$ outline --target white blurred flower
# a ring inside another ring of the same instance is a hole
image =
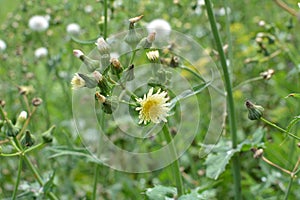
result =
[[[4,51],[5,50],[7,46],[5,42],[4,41],[0,39],[0,52]]]
[[[167,40],[170,34],[172,29],[171,28],[170,24],[166,21],[162,19],[156,19],[152,21],[151,21],[147,26],[148,33],[156,32],[156,40],[160,41],[165,39],[166,40]]]
[[[93,7],[90,5],[86,5],[84,9],[85,13],[91,13],[93,11]]]
[[[198,0],[197,3],[199,6],[204,6],[205,5],[205,1],[203,0]]]
[[[85,86],[85,81],[84,79],[80,77],[78,73],[75,73],[75,74],[72,79],[71,81],[72,89],[75,90],[81,88]]]
[[[80,50],[76,49],[73,50],[73,55],[78,58],[79,58],[85,54]]]
[[[66,30],[68,34],[73,35],[78,35],[80,32],[80,26],[79,25],[75,23],[70,23],[72,24],[68,24]]]
[[[41,48],[36,49],[34,53],[35,57],[38,58],[46,57],[48,55],[48,51],[47,48],[43,47],[39,47]]]
[[[297,3],[299,8],[300,8],[300,2]]]
[[[222,9],[221,7],[217,13],[219,16],[225,16],[226,12],[225,8],[223,6]],[[231,10],[228,6],[227,8],[227,13],[230,14],[231,12]]]
[[[34,15],[36,16],[31,17],[28,24],[30,29],[34,31],[44,31],[49,28],[49,23],[46,17],[38,15]]]
[[[262,27],[266,25],[266,24],[264,20],[260,20],[258,23],[258,25]]]
[[[146,96],[146,93],[143,98],[139,98],[135,100],[140,104],[140,107],[137,107],[136,110],[139,111],[139,120],[140,118],[139,124],[143,123],[146,124],[146,123],[151,121],[154,123],[158,123],[162,121],[166,122],[167,121],[166,117],[167,117],[170,110],[169,106],[171,104],[166,102],[169,100],[169,97],[165,97],[167,96],[167,92],[159,90],[158,89],[157,93],[153,94],[153,88],[151,88]]]

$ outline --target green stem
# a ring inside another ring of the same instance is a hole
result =
[[[100,168],[100,165],[98,164],[96,164],[95,168],[94,177],[93,192],[92,196],[92,200],[96,200],[97,198],[97,190],[98,176]]]
[[[19,157],[19,162],[18,169],[17,178],[14,189],[12,197],[12,200],[15,200],[17,195],[18,188],[20,181],[21,173],[22,169],[22,165],[23,161],[22,160],[22,156]]]
[[[289,132],[273,123],[262,117],[260,119],[264,122],[277,129],[285,133],[294,138],[298,140],[300,140],[300,137],[297,136]]]
[[[179,162],[177,158],[177,155],[175,147],[173,142],[172,141],[172,137],[167,126],[167,124],[166,123],[163,127],[163,130],[164,136],[166,140],[170,145],[169,151],[170,149],[171,158],[176,158],[174,162],[171,165],[173,169],[175,176],[176,185],[178,193],[178,197],[182,196],[184,194],[184,190],[183,183],[180,171],[180,167]]]
[[[229,112],[229,117],[231,136],[232,144],[233,148],[237,148],[237,137],[236,118],[235,113],[234,102],[230,77],[227,66],[226,61],[225,54],[223,50],[222,44],[217,27],[215,18],[210,0],[205,0],[205,3],[208,16],[211,26],[212,31],[220,58],[221,65],[223,70],[224,77],[226,90],[227,92],[227,97]],[[238,154],[235,154],[232,159],[232,166],[234,182],[235,199],[237,200],[242,199],[241,185],[240,164]]]
[[[132,64],[135,57],[136,53],[139,49],[134,49],[129,63],[129,66]]]
[[[34,167],[32,163],[26,155],[23,156],[23,157],[26,164],[27,166],[28,164],[28,166],[34,175],[36,179],[40,185],[40,186],[44,186],[42,185],[44,184],[42,179],[36,168]],[[58,198],[51,192],[48,193],[48,194],[51,200],[58,200]]]
[[[290,177],[290,179],[287,190],[285,194],[285,195],[284,199],[287,200],[288,200],[288,197],[293,183],[294,177],[292,177],[294,176]]]
[[[107,37],[107,16],[108,18],[107,11],[108,9],[107,0],[104,0],[104,33],[103,37],[105,41]]]

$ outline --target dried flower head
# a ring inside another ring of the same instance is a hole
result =
[[[261,75],[264,79],[269,80],[275,72],[275,70],[273,69],[268,69],[268,70],[261,73],[260,72],[260,77]]]
[[[170,110],[169,105],[171,104],[166,102],[170,99],[167,96],[167,92],[163,91],[161,93],[161,89],[159,89],[154,95],[153,92],[154,88],[151,88],[146,96],[146,93],[143,98],[139,98],[135,100],[140,104],[140,107],[137,107],[136,110],[139,111],[139,120],[140,118],[139,124],[143,123],[145,124],[151,121],[154,123],[158,123],[162,121],[166,122],[167,120],[166,118]]]
[[[32,99],[32,102],[33,106],[37,107],[38,106],[42,104],[43,100],[40,98],[36,97]]]
[[[78,73],[75,73],[75,74],[72,79],[71,82],[72,88],[73,90],[81,88],[85,86],[86,85],[85,80],[81,77],[80,77]]]
[[[139,21],[143,18],[143,15],[142,15],[132,18],[129,19],[129,22],[134,24],[135,23]]]

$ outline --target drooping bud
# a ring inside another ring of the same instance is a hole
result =
[[[30,133],[31,132],[27,130],[21,140],[21,144],[25,147],[29,147],[33,145],[35,142],[35,137]]]
[[[49,143],[53,141],[53,137],[54,131],[56,127],[56,126],[53,125],[53,126],[48,129],[48,130],[43,133],[42,134],[42,138],[44,142],[45,143]]]
[[[43,100],[40,98],[36,97],[32,99],[32,105],[36,107],[42,104]]]
[[[245,104],[248,110],[248,118],[251,120],[257,120],[261,118],[263,114],[264,108],[261,106],[253,104],[251,101],[247,100]]]
[[[98,38],[96,43],[95,43],[101,55],[102,54],[109,54],[110,52],[110,48],[109,46],[104,39],[105,38],[99,37],[101,38]]]
[[[16,122],[15,126],[19,129],[20,129],[24,126],[23,125],[27,118],[27,112],[26,111],[22,111],[19,115]]]
[[[85,55],[84,54],[81,50],[79,50],[75,49],[74,51],[73,49],[73,54],[83,62],[87,68],[87,69],[89,72],[93,72],[95,70],[100,67],[100,62],[97,60],[92,59]]]
[[[34,89],[32,85],[28,86],[18,86],[19,92],[21,95],[27,95],[34,92]]]

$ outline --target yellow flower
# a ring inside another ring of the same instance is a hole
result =
[[[78,73],[75,73],[75,74],[71,81],[72,88],[73,90],[81,88],[85,86],[85,81],[84,79],[80,77]]]
[[[166,102],[169,100],[169,97],[165,97],[167,96],[167,92],[163,91],[161,93],[161,89],[158,90],[157,93],[153,94],[153,88],[151,88],[146,96],[146,93],[143,98],[139,98],[135,100],[140,104],[140,107],[137,107],[136,110],[139,111],[139,120],[140,118],[139,124],[143,123],[146,124],[146,123],[151,121],[154,123],[158,123],[162,121],[166,122],[167,121],[166,117],[167,117],[170,110],[169,106],[171,104]]]

